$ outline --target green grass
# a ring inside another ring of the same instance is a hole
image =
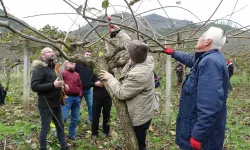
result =
[[[9,142],[7,146],[8,149],[38,149],[38,138],[40,127],[39,113],[35,104],[36,104],[35,94],[32,92],[30,104],[27,108],[22,107],[21,101],[22,87],[21,77],[17,76],[13,76],[11,81],[10,92],[8,92],[8,98],[5,106],[0,108],[0,116],[1,120],[0,125],[0,144],[6,138]],[[249,87],[250,83],[249,80],[240,76],[232,76],[231,82],[234,90],[229,93],[228,102],[228,107],[227,128],[225,140],[225,149],[246,150],[250,149],[250,91]],[[161,149],[172,150],[179,149],[175,143],[175,135],[172,133],[175,132],[176,118],[179,103],[180,89],[179,87],[175,87],[175,78],[173,77],[171,100],[172,104],[171,109],[171,123],[167,126],[165,123],[165,108],[164,83],[161,82],[162,86],[157,90],[161,95],[160,108],[160,112],[155,115],[152,121],[154,130],[154,133],[148,133],[147,144],[149,150],[157,150]],[[123,146],[123,139],[122,130],[114,107],[112,107],[111,114],[111,130],[117,134],[117,138],[112,139],[100,137],[95,141],[91,139],[90,126],[85,123],[87,116],[87,109],[85,101],[83,100],[79,125],[77,129],[78,137],[80,137],[71,148],[79,150],[86,149],[90,150],[107,149],[115,149]],[[50,133],[48,137],[49,142],[48,146],[54,150],[59,149],[57,139]],[[65,125],[65,130],[67,134],[69,121]]]

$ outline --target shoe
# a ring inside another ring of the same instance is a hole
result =
[[[72,141],[75,141],[76,140],[75,137],[68,136],[66,137]]]
[[[102,133],[107,137],[105,138],[112,137],[112,135],[110,131],[109,133],[105,134],[107,133]]]

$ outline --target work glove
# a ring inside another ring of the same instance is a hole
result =
[[[168,55],[172,55],[174,51],[173,50],[171,47],[169,47],[165,49],[161,52],[168,54]]]
[[[112,38],[117,37],[115,36],[119,33],[120,29],[117,25],[112,25],[110,24],[108,25],[109,27],[110,38]],[[107,16],[107,20],[110,21],[111,21],[111,16]]]
[[[196,150],[201,150],[201,142],[198,141],[192,137],[191,136],[190,143],[191,147]]]

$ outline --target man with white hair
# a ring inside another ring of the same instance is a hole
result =
[[[196,51],[195,55],[174,51],[169,47],[162,51],[171,56],[191,69],[183,84],[181,93],[179,111],[177,119],[176,132],[176,143],[181,149],[188,150],[194,149],[199,150],[201,149],[206,150],[222,150],[223,146],[226,122],[226,102],[229,85],[229,79],[226,62],[225,58],[220,50],[226,41],[226,38],[222,29],[215,27],[210,27],[199,39],[195,47]]]

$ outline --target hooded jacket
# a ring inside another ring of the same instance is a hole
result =
[[[55,88],[54,86],[54,82],[57,78],[56,74],[54,70],[55,65],[53,63],[49,64],[46,64],[46,63],[39,60],[34,60],[32,64],[32,70],[31,87],[34,92],[37,92],[38,98],[38,107],[43,108],[48,108],[48,104],[50,108],[51,107],[60,107],[61,101],[61,96],[60,98],[61,90],[60,88]]]

